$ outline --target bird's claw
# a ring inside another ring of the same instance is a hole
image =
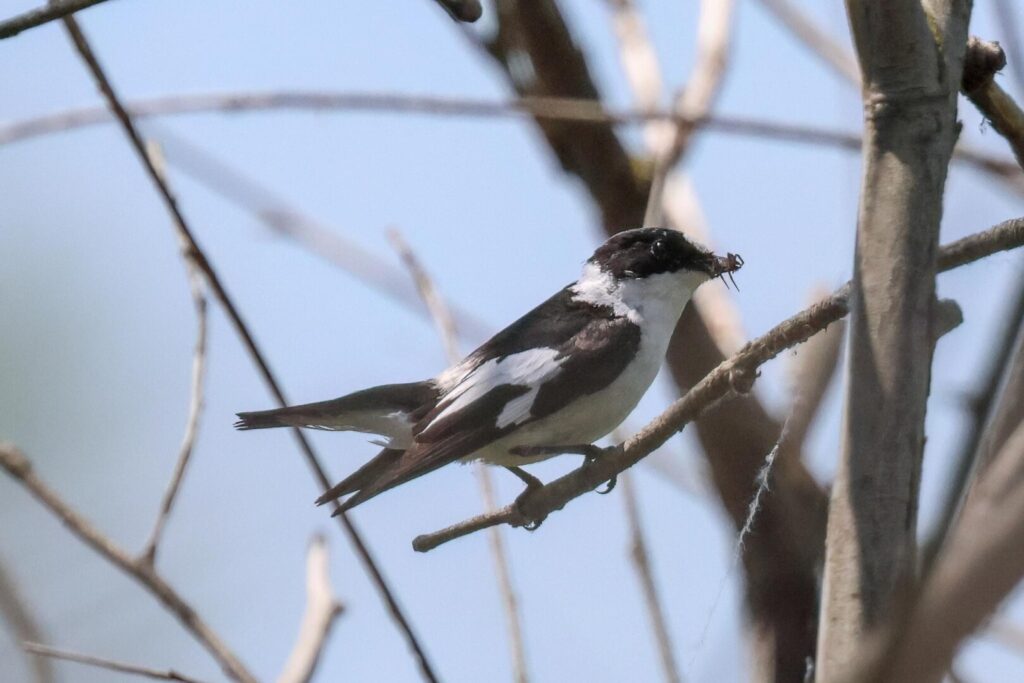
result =
[[[539,487],[535,487],[528,485],[526,489],[516,498],[514,504],[519,515],[525,519],[529,520],[521,526],[528,531],[536,531],[546,519],[546,515],[538,519],[531,519],[530,515],[525,511],[524,504],[528,498],[536,492]]]
[[[603,495],[610,493],[615,487],[617,483],[617,476],[612,476],[606,483],[605,487],[603,490],[599,488],[594,490],[597,493]]]

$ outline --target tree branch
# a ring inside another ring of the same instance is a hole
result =
[[[7,624],[9,631],[15,640],[22,642],[29,641],[36,641],[42,639],[42,632],[37,622],[20,594],[18,587],[2,562],[0,562],[0,615]],[[30,658],[28,664],[33,673],[36,683],[54,683],[55,679],[53,668],[48,659],[36,658]]]
[[[118,661],[70,651],[53,648],[34,642],[24,642],[23,647],[25,651],[36,656],[43,661],[54,659],[64,660],[113,671],[159,680],[176,681],[180,683],[201,683],[199,680],[179,673],[172,669],[160,670],[135,665]]]
[[[0,466],[15,480],[29,490],[41,504],[58,517],[71,532],[105,559],[138,582],[159,600],[215,659],[229,678],[244,683],[256,683],[256,679],[212,629],[182,597],[149,565],[134,559],[124,550],[103,534],[68,505],[60,496],[37,477],[29,460],[12,445],[0,443]]]
[[[138,156],[173,219],[174,225],[190,256],[201,269],[213,293],[224,309],[273,396],[281,407],[289,405],[282,389],[244,320],[214,269],[196,241],[193,233],[180,210],[175,197],[151,161],[141,137],[103,70],[82,32],[72,17],[65,17],[64,22],[72,41],[95,80],[98,87]],[[335,515],[357,552],[392,617],[413,653],[423,677],[432,683],[437,680],[425,652],[360,534],[345,513]],[[311,445],[298,428],[291,430],[322,491],[328,491],[331,484]],[[340,511],[335,501],[335,510]]]
[[[330,580],[329,563],[329,551],[324,536],[316,535],[311,541],[307,555],[306,587],[307,601],[298,636],[282,672],[277,679],[278,683],[308,683],[312,678],[334,623],[344,608],[335,596]]]
[[[482,99],[378,93],[303,91],[270,91],[178,95],[134,100],[124,104],[132,118],[141,119],[215,111],[227,113],[286,110],[376,112],[396,114],[421,114],[446,117],[517,118],[530,117],[544,120],[605,125],[633,125],[656,121],[681,124],[725,134],[774,139],[803,144],[825,145],[853,151],[861,149],[860,135],[818,127],[715,114],[698,121],[690,121],[666,111],[643,112],[630,109],[605,109],[593,98],[527,97],[501,102]],[[113,116],[105,107],[84,107],[0,125],[0,146],[40,136],[110,122]],[[989,155],[961,144],[955,152],[957,159],[1002,180],[1017,194],[1024,193],[1024,176],[1016,163]]]
[[[172,476],[164,495],[149,538],[141,554],[144,561],[154,565],[158,546],[192,454],[198,433],[198,426],[204,403],[204,383],[206,360],[207,330],[207,300],[201,271],[197,263],[191,258],[187,249],[182,250],[185,262],[190,292],[197,321],[196,340],[194,346],[191,374],[191,391],[185,430]],[[149,157],[166,181],[166,174],[159,150],[151,145]]]
[[[388,237],[413,279],[422,299],[435,323],[449,362],[453,364],[458,363],[461,359],[455,322],[445,301],[437,290],[431,278],[399,231],[389,230]],[[518,607],[518,598],[511,579],[511,568],[503,538],[499,529],[491,528],[488,534],[495,570],[506,618],[512,660],[514,680],[518,683],[527,683],[528,677],[521,617]],[[486,465],[477,462],[475,468],[480,484],[485,513],[493,513],[496,507],[492,479]]]
[[[847,0],[847,6],[864,80],[865,128],[864,167],[853,272],[847,382],[840,464],[830,499],[816,681],[837,681],[857,660],[861,633],[883,620],[900,585],[914,575],[916,564],[916,528],[925,417],[935,337],[935,279],[939,228],[947,169],[958,132],[956,109],[970,9],[970,0],[935,0],[926,10],[919,0]]]
[[[483,10],[479,0],[435,0],[435,2],[447,12],[455,21],[470,23],[476,22],[482,15]]]
[[[1019,164],[1024,168],[1024,113],[1014,100],[995,82],[994,75],[1006,65],[1006,57],[998,43],[983,41],[973,36],[968,41],[962,84],[963,92],[978,109],[995,130],[1003,136],[1010,145]]]
[[[106,1],[107,0],[51,0],[46,4],[0,22],[0,40],[12,37],[24,31],[47,23]]]
[[[525,500],[521,506],[509,505],[492,513],[475,517],[440,531],[419,536],[413,542],[414,549],[421,552],[429,551],[444,543],[480,530],[501,524],[522,526],[560,509],[572,500],[594,489],[642,459],[697,417],[725,400],[749,391],[759,367],[785,350],[801,343],[848,314],[851,283],[847,283],[833,294],[776,326],[717,367],[689,391],[639,432],[601,458],[549,483]],[[947,245],[939,251],[937,265],[940,272],[952,269],[995,253],[1024,246],[1024,218],[1016,218]]]

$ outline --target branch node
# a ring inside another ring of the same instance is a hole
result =
[[[997,41],[985,41],[975,36],[970,36],[964,58],[964,66],[961,86],[963,91],[969,95],[983,87],[993,80],[995,74],[1006,66],[1007,61],[1005,53]]]

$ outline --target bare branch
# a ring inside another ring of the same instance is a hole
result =
[[[956,111],[970,11],[970,0],[936,0],[924,8],[919,0],[899,0],[882,4],[869,0],[848,0],[847,5],[864,81],[865,126],[864,167],[851,292],[852,309],[841,460],[830,499],[816,681],[835,681],[857,661],[860,635],[883,620],[901,583],[914,574],[916,563],[916,528],[925,417],[935,339],[935,280],[939,227],[946,176],[957,134]]]
[[[630,531],[630,556],[639,579],[658,650],[665,680],[669,683],[679,683],[682,679],[673,652],[673,648],[659,594],[654,579],[642,526],[631,473],[625,472],[620,479],[627,519]]]
[[[964,93],[975,105],[996,131],[1008,141],[1020,165],[1024,168],[1024,112],[1017,104],[994,80],[994,75],[1006,65],[1006,57],[998,43],[986,42],[972,36],[968,42],[965,60],[962,87]]]
[[[280,406],[286,406],[288,402],[278,382],[240,313],[195,238],[178,205],[175,197],[150,159],[142,139],[79,27],[72,17],[65,17],[64,21],[72,41],[95,80],[98,87],[138,156],[173,219],[174,226],[186,246],[189,257],[201,268],[209,286],[224,309],[273,396]],[[425,652],[360,534],[346,514],[342,512],[335,501],[336,517],[358,554],[392,617],[412,651],[424,678],[432,682],[437,680]],[[298,428],[291,430],[322,491],[328,491],[331,484],[311,445]]]
[[[851,151],[860,151],[860,135],[830,129],[716,114],[699,121],[690,121],[666,111],[649,112],[605,109],[596,100],[558,97],[526,97],[505,102],[466,98],[375,93],[273,91],[265,93],[246,92],[167,96],[128,102],[125,107],[133,118],[141,119],[213,111],[227,113],[286,110],[319,111],[355,111],[459,117],[508,118],[532,117],[543,120],[612,125],[640,124],[655,121],[689,125],[718,133],[780,140],[804,144],[833,146]],[[111,122],[112,116],[105,107],[85,107],[0,125],[0,146],[39,136]],[[1024,177],[1016,163],[989,155],[960,144],[955,152],[958,159],[1005,182],[1018,194],[1024,192]]]
[[[775,16],[796,38],[825,62],[830,68],[852,85],[860,85],[860,70],[856,60],[852,53],[812,19],[789,0],[759,0],[761,4]]]
[[[509,505],[489,515],[478,516],[438,532],[418,536],[413,542],[414,549],[423,552],[465,535],[500,524],[522,526],[562,508],[573,499],[594,489],[642,459],[693,420],[724,400],[748,391],[756,378],[757,368],[787,349],[800,344],[849,313],[850,282],[828,297],[781,323],[765,334],[749,343],[739,352],[721,364],[638,433],[600,459],[592,462],[548,484],[524,501],[521,506]],[[938,253],[938,271],[946,271],[992,254],[1024,245],[1024,218],[1016,218],[943,247]]]
[[[199,616],[193,607],[186,602],[150,565],[135,560],[123,549],[97,529],[68,505],[60,496],[37,477],[29,460],[11,444],[0,444],[0,466],[14,479],[30,491],[42,505],[55,514],[70,531],[105,559],[138,582],[159,600],[215,659],[229,678],[244,683],[255,683],[256,679],[214,631]]]
[[[708,115],[719,92],[726,70],[731,35],[734,0],[702,0],[697,39],[698,53],[696,63],[689,80],[674,99],[673,112],[687,119],[698,120]],[[662,224],[662,201],[667,175],[685,155],[695,126],[677,123],[669,135],[660,136],[655,162],[643,224],[648,227]]]
[[[0,615],[7,624],[9,629],[15,640],[23,642],[28,641],[37,641],[42,639],[42,631],[21,594],[14,580],[0,561]],[[48,660],[40,658],[30,658],[29,666],[33,672],[36,683],[53,683],[55,679],[53,668]]]
[[[194,346],[191,374],[191,386],[189,406],[185,429],[172,477],[165,492],[149,538],[141,554],[142,559],[151,564],[155,563],[157,549],[193,451],[198,432],[198,426],[204,403],[204,383],[206,360],[207,330],[207,300],[201,271],[186,247],[182,252],[186,267],[189,287],[197,322],[196,340]],[[166,174],[163,168],[163,158],[158,148],[150,145],[149,154],[152,162],[166,182]]]
[[[946,545],[941,551],[905,623],[900,626],[900,637],[890,639],[890,651],[880,667],[865,673],[861,680],[884,680],[938,683],[950,665],[960,643],[980,626],[1024,577],[1024,425],[1023,421],[1002,447],[989,468],[982,475]]]
[[[182,683],[202,683],[197,679],[183,675],[171,669],[165,670],[159,670],[80,653],[53,648],[34,642],[24,642],[23,647],[25,651],[36,656],[44,661],[51,659],[57,659],[74,662],[121,673],[131,674],[152,679],[174,681]]]
[[[389,239],[411,275],[422,298],[435,322],[449,361],[454,364],[461,360],[455,323],[448,306],[437,290],[433,281],[399,231],[392,228],[388,233]],[[511,568],[501,531],[496,528],[491,528],[488,535],[508,630],[514,677],[517,683],[527,683],[528,677],[521,619],[516,592],[511,579]],[[496,506],[492,479],[486,464],[476,463],[475,468],[480,484],[485,514],[494,513]]]
[[[0,40],[12,37],[25,30],[33,28],[61,18],[105,1],[106,0],[51,0],[46,4],[0,22]]]
[[[308,683],[312,678],[334,623],[344,608],[336,597],[330,580],[329,555],[326,539],[317,534],[311,541],[307,555],[306,587],[307,601],[298,636],[282,672],[277,679],[278,683]]]
[[[824,396],[837,370],[846,326],[844,321],[839,321],[808,341],[791,364],[792,404],[782,449],[783,454],[799,454],[804,447],[809,429],[818,413]],[[818,289],[812,298],[812,302],[828,297],[827,290]]]

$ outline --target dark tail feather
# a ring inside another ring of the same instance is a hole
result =
[[[370,486],[399,460],[404,451],[400,449],[384,448],[380,453],[339,483],[328,490],[316,500],[316,505],[323,505],[340,497]]]
[[[423,382],[383,385],[355,392],[336,399],[270,410],[237,413],[239,420],[233,424],[238,429],[243,430],[282,427],[309,427],[334,428],[340,417],[366,412],[401,412],[413,415],[433,407],[437,397],[437,390],[433,382],[428,380]],[[360,430],[357,424],[340,428]]]

